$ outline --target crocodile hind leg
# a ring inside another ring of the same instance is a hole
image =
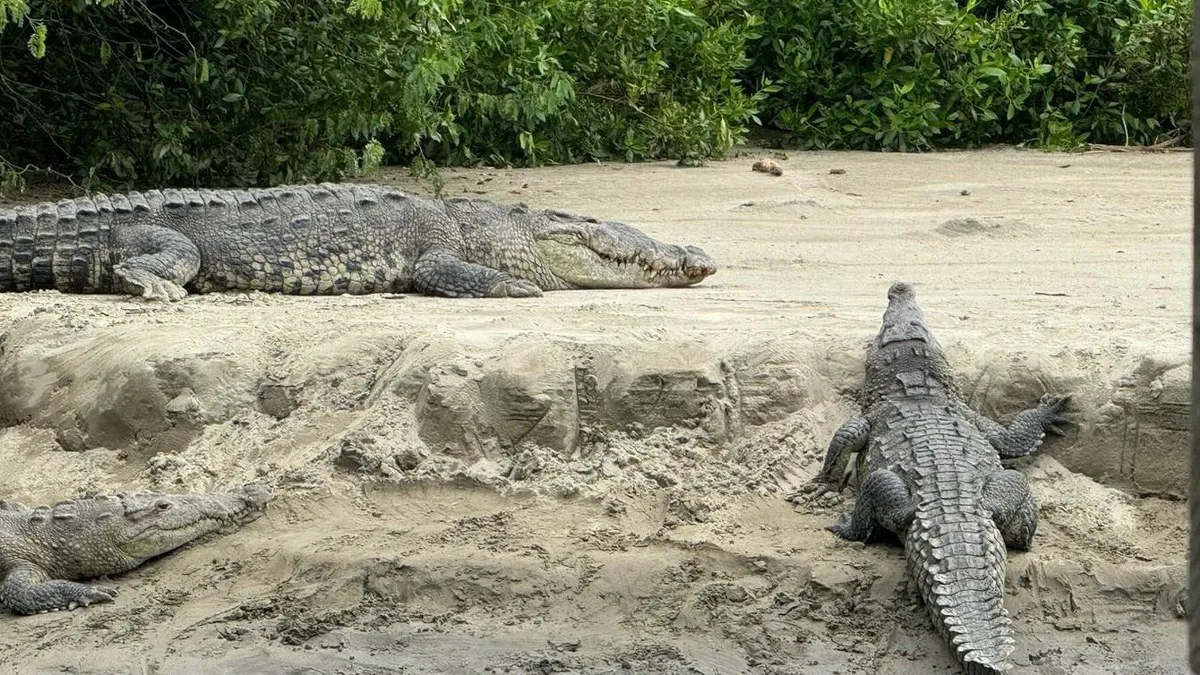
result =
[[[978,413],[973,413],[974,422],[983,432],[1003,460],[1026,456],[1034,452],[1041,444],[1046,432],[1061,436],[1066,434],[1058,425],[1069,421],[1062,414],[1070,400],[1070,396],[1048,395],[1042,397],[1041,403],[1037,408],[1029,409],[1017,414],[1006,427]]]
[[[823,467],[814,479],[786,498],[789,502],[798,502],[805,499],[812,500],[828,492],[839,492],[848,483],[847,466],[851,456],[864,448],[869,438],[870,426],[867,418],[857,417],[844,422],[836,431],[828,446]]]
[[[450,251],[439,250],[425,253],[415,263],[413,273],[413,286],[419,292],[430,295],[450,297],[541,297],[542,290],[531,281],[516,278],[504,272],[463,260]]]
[[[843,539],[866,542],[872,540],[880,528],[902,536],[915,515],[915,508],[909,488],[899,475],[885,469],[877,469],[869,474],[860,488],[858,497],[852,516],[843,516],[838,524],[827,528]]]
[[[195,277],[200,267],[200,252],[194,243],[186,236],[168,228],[150,225],[126,226],[114,230],[114,248],[117,252],[117,262],[112,270],[131,293],[150,300],[178,301],[188,294],[183,287]]]
[[[988,477],[984,485],[981,505],[992,517],[1002,535],[1007,547],[1011,549],[1026,550],[1030,548],[1037,526],[1038,516],[1036,503],[1025,478],[1021,473],[1013,470],[1000,470]]]
[[[71,609],[96,603],[112,602],[116,595],[116,590],[107,587],[80,583],[64,580],[51,579],[39,568],[28,566],[21,566],[11,572],[0,586],[0,602],[14,612],[20,614],[32,614]]]

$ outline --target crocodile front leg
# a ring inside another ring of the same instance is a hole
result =
[[[20,614],[31,614],[70,609],[95,603],[112,602],[116,595],[115,589],[96,585],[91,585],[64,580],[52,579],[41,569],[30,565],[22,565],[12,570],[0,587],[0,601],[13,612]]]
[[[136,225],[114,229],[114,246],[117,261],[113,269],[114,274],[123,281],[130,293],[151,300],[177,301],[188,295],[183,286],[190,282],[199,271],[201,258],[198,248],[188,237],[171,229],[150,225]]]
[[[447,297],[541,297],[542,290],[532,282],[514,277],[504,272],[463,260],[448,250],[435,250],[423,254],[414,265],[413,285],[417,291],[426,294]]]
[[[850,457],[864,448],[869,438],[870,424],[866,418],[856,417],[845,422],[838,428],[829,444],[822,469],[812,481],[801,487],[799,491],[788,496],[787,501],[796,502],[806,499],[811,500],[829,492],[838,492],[843,489],[848,481],[846,469]]]
[[[1048,394],[1042,397],[1041,406],[1018,413],[1006,427],[980,414],[972,412],[972,420],[985,435],[1002,459],[1010,459],[1022,457],[1033,453],[1041,444],[1047,432],[1062,436],[1066,433],[1056,425],[1070,421],[1062,415],[1071,397]]]
[[[1038,515],[1036,503],[1026,480],[1022,474],[1013,470],[1000,470],[987,477],[983,490],[981,505],[990,514],[1001,533],[1007,547],[1011,549],[1026,550],[1030,548],[1038,524]]]
[[[838,524],[827,528],[842,538],[854,541],[869,542],[880,527],[902,537],[916,513],[910,490],[899,475],[886,469],[877,469],[869,474],[860,488],[858,498],[852,515],[848,517],[844,515]]]

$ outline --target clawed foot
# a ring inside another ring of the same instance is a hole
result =
[[[831,525],[825,526],[825,529],[833,533],[842,539],[853,540],[850,534],[851,530],[850,526],[851,518],[848,514],[843,514],[839,519],[838,523]]]
[[[852,525],[853,519],[851,514],[846,513],[840,516],[838,523],[834,525],[829,525],[824,528],[843,540],[854,542],[872,543],[880,540],[880,536],[884,533],[883,529],[875,526],[855,529]]]
[[[841,485],[818,479],[815,479],[804,485],[798,490],[786,496],[785,499],[789,502],[796,505],[805,504],[810,504],[827,494],[836,494],[840,492],[842,487]]]
[[[543,292],[535,283],[522,279],[509,278],[494,284],[488,292],[486,296],[495,298],[504,297],[517,298],[524,297],[541,297]]]
[[[78,607],[85,607],[95,604],[113,602],[117,594],[116,589],[110,587],[95,585],[82,585],[84,586],[79,597],[74,601],[68,605],[67,609],[72,610]]]
[[[123,280],[131,288],[135,290],[134,295],[138,295],[137,289],[141,290],[140,295],[143,299],[173,302],[183,299],[188,294],[185,289],[171,281],[161,278],[146,270],[130,266],[124,262],[114,266],[114,274]]]
[[[1046,415],[1044,430],[1059,436],[1065,436],[1066,432],[1057,425],[1072,423],[1069,419],[1061,414],[1067,407],[1071,399],[1071,395],[1058,395],[1046,393],[1042,396],[1040,402],[1040,408]]]
[[[69,611],[92,605],[113,602],[117,594],[116,589],[104,586],[85,584],[61,580],[55,580],[44,584],[54,589],[46,599],[50,602],[46,604],[21,607],[16,608],[17,613],[28,614],[37,613],[41,614],[60,611]]]

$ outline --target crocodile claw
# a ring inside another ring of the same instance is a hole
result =
[[[117,595],[117,590],[110,587],[95,585],[91,585],[74,601],[80,606],[86,607],[95,603],[102,603],[113,602]]]
[[[808,503],[812,503],[826,494],[840,492],[841,487],[837,484],[818,479],[814,479],[804,485],[798,490],[786,496],[787,501],[794,504]]]
[[[157,276],[147,270],[132,266],[127,263],[118,263],[113,270],[114,274],[125,282],[133,294],[146,300],[155,301],[176,302],[187,296],[187,292],[184,288],[173,282]]]
[[[104,586],[78,583],[63,580],[50,583],[56,586],[53,593],[58,595],[62,604],[45,604],[39,607],[35,607],[30,613],[45,613],[59,611],[72,611],[78,608],[85,608],[93,604],[97,604],[113,602],[117,595],[116,589]]]
[[[1072,398],[1071,394],[1065,395],[1061,395],[1046,393],[1041,398],[1039,402],[1041,406],[1057,413],[1064,410]]]
[[[543,294],[542,290],[534,283],[528,280],[511,278],[503,280],[497,283],[488,291],[487,296],[495,298],[504,297],[514,298],[525,297],[541,297]]]
[[[825,526],[825,529],[835,534],[840,538],[848,540],[853,540],[850,527],[851,519],[849,515],[843,514],[836,524]]]
[[[1071,395],[1059,395],[1046,393],[1040,398],[1040,408],[1048,414],[1044,423],[1044,430],[1058,436],[1065,436],[1066,432],[1057,425],[1062,424],[1071,424],[1072,420],[1061,414],[1067,407],[1071,399]]]

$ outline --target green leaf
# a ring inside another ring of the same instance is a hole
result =
[[[222,100],[225,102],[234,102],[242,100],[244,98],[243,94],[235,92],[230,92],[223,96]]]
[[[46,49],[47,26],[43,23],[36,23],[33,31],[28,40],[28,47],[33,57],[40,60],[44,58]]]

